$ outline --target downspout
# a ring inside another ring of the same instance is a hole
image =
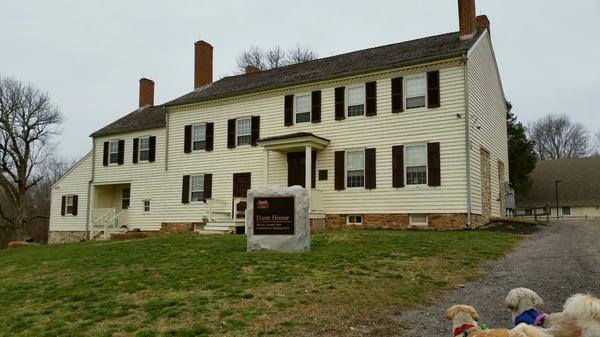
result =
[[[168,157],[169,139],[169,114],[167,111],[165,114],[165,171],[168,171]]]
[[[467,227],[471,227],[472,219],[471,183],[471,179],[470,175],[471,171],[470,152],[470,133],[469,94],[468,69],[468,57],[466,54],[463,59],[464,61],[464,84],[465,88],[464,92],[465,106],[465,137],[466,159],[466,174],[467,196]]]
[[[96,151],[96,139],[92,137],[92,170],[91,179],[88,183],[87,203],[86,222],[86,239],[91,240],[89,236],[90,232],[90,228],[91,206],[91,199],[92,185],[95,178],[95,173]]]

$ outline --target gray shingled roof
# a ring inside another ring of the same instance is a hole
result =
[[[167,111],[163,104],[158,106],[148,106],[140,108],[98,130],[91,134],[91,137],[95,137],[104,136],[127,132],[144,130],[156,128],[160,128],[165,126],[166,116]]]
[[[559,200],[559,205],[569,207],[596,207],[600,206],[600,157],[593,158],[569,159],[538,161],[536,167],[530,176],[530,180],[532,184],[530,190],[526,193],[521,195],[517,195],[516,204],[517,208],[534,208],[543,207],[547,204],[554,207],[556,203],[555,196],[555,180],[561,180],[558,186]]]
[[[369,72],[445,59],[464,55],[473,45],[483,31],[481,29],[474,38],[466,41],[460,41],[458,32],[440,35],[352,52],[270,70],[253,73],[227,77],[221,79],[199,90],[194,91],[166,103],[166,107],[210,100],[306,83]]]
[[[306,137],[314,137],[328,142],[331,140],[316,135],[312,133],[306,132],[298,132],[294,133],[263,138],[259,139],[258,141],[261,142],[279,140],[283,140],[299,138]]]

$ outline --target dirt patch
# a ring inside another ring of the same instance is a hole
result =
[[[483,231],[489,231],[510,233],[517,234],[532,234],[537,232],[541,230],[544,225],[539,225],[535,223],[511,221],[512,222],[504,221],[497,222],[493,222],[485,226],[479,228],[476,230]]]

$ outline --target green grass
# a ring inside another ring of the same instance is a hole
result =
[[[0,336],[283,336],[308,334],[335,335],[348,331],[348,325],[363,321],[378,321],[392,310],[400,310],[430,300],[455,284],[474,278],[482,261],[499,257],[519,240],[519,236],[503,233],[487,232],[340,231],[313,236],[312,252],[303,254],[245,253],[245,236],[202,236],[188,235],[166,236],[140,240],[98,242],[35,247],[0,251]]]

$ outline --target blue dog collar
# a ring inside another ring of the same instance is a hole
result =
[[[529,309],[520,315],[515,318],[515,325],[517,325],[521,323],[525,323],[529,325],[538,325],[542,322],[545,315],[541,313],[534,309]]]

